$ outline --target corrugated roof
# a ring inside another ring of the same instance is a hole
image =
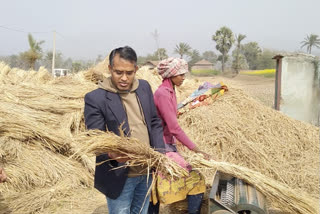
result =
[[[155,66],[157,66],[158,65],[160,61],[148,61],[144,64],[150,63]]]

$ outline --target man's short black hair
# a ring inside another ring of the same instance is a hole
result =
[[[125,47],[120,47],[113,50],[111,52],[109,56],[109,65],[113,66],[113,60],[115,55],[118,54],[119,54],[120,58],[122,58],[131,62],[135,64],[136,66],[137,62],[137,57],[136,53],[132,48],[128,46],[123,46]]]

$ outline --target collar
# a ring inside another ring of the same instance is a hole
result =
[[[173,85],[170,79],[171,78],[167,78],[165,79],[164,79],[160,87],[164,87],[165,88],[169,91],[173,93],[174,91]]]

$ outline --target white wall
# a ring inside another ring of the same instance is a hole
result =
[[[309,55],[296,55],[294,56],[285,56],[282,60],[281,90],[280,111],[284,113],[289,116],[298,120],[309,122],[316,125],[318,124],[319,108],[319,88],[316,84],[315,75],[315,70],[313,62],[314,58]]]

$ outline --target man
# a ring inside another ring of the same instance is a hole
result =
[[[0,169],[0,183],[5,182],[7,178],[7,177],[3,168],[1,166]]]
[[[135,76],[138,69],[137,64],[137,56],[134,50],[128,46],[115,49],[109,54],[109,70],[112,76],[99,83],[99,88],[85,95],[85,108],[84,112],[86,125],[88,129],[97,129],[105,131],[107,130],[119,135],[119,126],[123,124],[122,128],[126,135],[137,138],[148,146],[164,153],[163,131],[160,119],[158,118],[151,88],[147,81],[143,80],[137,80]],[[109,213],[112,214],[147,213],[150,196],[146,194],[151,183],[151,176],[147,179],[148,172],[146,168],[140,167],[124,167],[116,169],[115,168],[124,165],[125,159],[118,159],[119,155],[114,153],[109,153],[95,157],[97,163],[103,163],[96,166],[95,177],[95,187],[101,192],[106,195]]]

